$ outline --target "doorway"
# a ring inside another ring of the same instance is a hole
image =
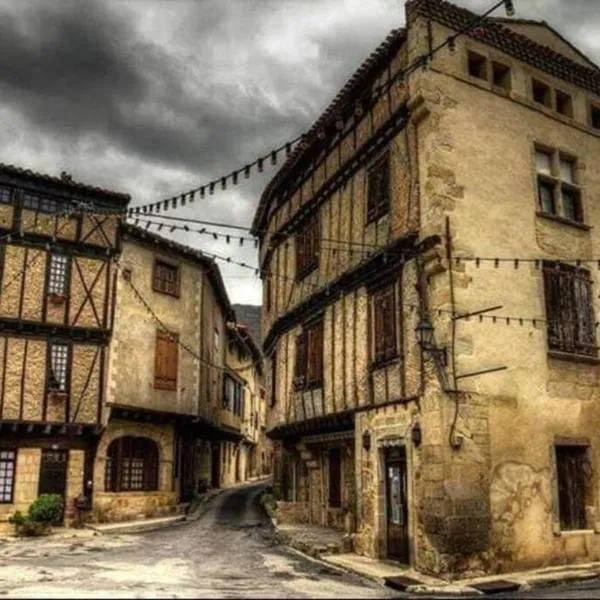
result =
[[[63,513],[57,522],[62,522],[64,515],[64,504],[66,489],[68,465],[68,450],[55,450],[45,449],[42,450],[38,491],[38,495],[47,494],[59,494],[63,499]]]
[[[194,440],[184,437],[180,439],[181,449],[181,471],[180,475],[181,479],[180,500],[183,503],[187,503],[192,501],[194,493],[195,451],[195,445]]]
[[[220,446],[219,442],[217,442],[212,444],[211,449],[211,488],[220,488]]]
[[[406,451],[404,447],[397,447],[387,448],[385,455],[386,501],[387,557],[405,564],[409,564],[408,514],[407,471]]]

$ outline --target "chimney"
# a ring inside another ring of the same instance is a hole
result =
[[[60,177],[61,181],[66,182],[73,182],[71,174],[65,171],[62,171]]]

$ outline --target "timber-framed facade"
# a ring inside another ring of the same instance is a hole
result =
[[[444,576],[514,569],[600,557],[597,467],[600,439],[593,429],[599,392],[596,319],[600,307],[595,297],[596,271],[584,263],[595,260],[597,212],[591,200],[600,189],[597,173],[589,167],[600,155],[600,69],[543,22],[488,18],[471,31],[458,36],[478,16],[442,0],[407,1],[405,29],[394,30],[347,83],[265,189],[252,226],[259,238],[264,300],[262,326],[270,412],[269,433],[275,444],[275,486],[280,496],[279,518],[329,525],[345,531],[358,554],[401,561],[423,571]],[[575,489],[575,507],[568,501],[566,489]]]
[[[68,521],[74,514],[73,500],[83,493],[89,500],[93,492],[92,475],[94,458],[102,426],[102,413],[108,350],[113,321],[115,270],[112,260],[120,251],[119,223],[130,196],[77,183],[64,173],[60,178],[35,173],[7,165],[0,165],[0,237],[1,241],[0,336],[0,446],[4,464],[2,486],[5,492],[0,507],[0,517],[3,521],[16,510],[26,512],[28,505],[42,493],[57,493],[65,498],[65,517]]]

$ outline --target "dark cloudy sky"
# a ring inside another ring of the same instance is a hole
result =
[[[404,24],[404,0],[0,0],[0,161],[52,174],[67,170],[77,180],[131,193],[134,205],[162,199],[201,184],[242,165],[307,129],[359,64],[393,28]],[[600,63],[600,0],[515,0],[517,16],[546,20]],[[254,177],[232,191],[220,192],[181,211],[186,216],[249,225],[263,185],[275,171],[268,169],[263,177]],[[251,271],[220,263],[233,302],[261,303],[260,285]],[[202,235],[174,233],[176,240],[256,265],[255,251],[247,246],[227,245]],[[491,6],[492,0],[457,0],[460,4],[481,13]]]

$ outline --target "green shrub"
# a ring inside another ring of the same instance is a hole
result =
[[[276,513],[277,502],[273,494],[266,493],[261,496],[260,501],[268,515],[272,518],[274,518]]]
[[[15,513],[8,518],[8,522],[15,525],[19,526],[24,525],[27,521],[28,523],[28,518],[19,511],[17,510]]]
[[[64,505],[63,504],[63,498],[57,494],[43,494],[36,499],[29,507],[28,511],[29,517],[33,522],[54,523],[59,522],[62,518]]]

